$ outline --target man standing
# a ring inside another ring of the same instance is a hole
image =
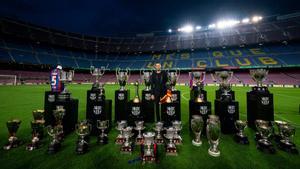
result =
[[[158,122],[159,120],[160,122],[161,118],[159,110],[159,102],[162,97],[166,94],[168,77],[166,72],[161,70],[161,65],[160,63],[156,63],[154,67],[155,69],[156,70],[152,73],[151,80],[151,84],[152,94],[151,99],[154,100],[155,104],[155,108],[156,118]]]

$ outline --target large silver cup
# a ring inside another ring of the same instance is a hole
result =
[[[195,78],[197,89],[198,94],[195,101],[196,102],[204,102],[204,100],[203,96],[201,92],[203,90],[205,78],[206,72],[200,71],[194,71],[196,72],[192,72],[193,76],[194,80]]]
[[[60,81],[65,85],[64,87],[64,91],[63,89],[62,93],[69,93],[69,92],[66,87],[67,84],[71,83],[74,77],[74,70],[64,71],[65,70],[60,70]]]
[[[145,87],[145,91],[151,91],[151,79],[152,71],[148,70],[141,70],[140,73],[141,78],[144,80]]]
[[[120,86],[120,91],[124,91],[125,89],[125,87],[130,75],[130,69],[128,68],[124,69],[126,70],[122,70],[119,68],[116,69],[116,74],[117,80]]]
[[[200,138],[201,136],[201,132],[204,126],[204,122],[202,117],[198,115],[193,115],[191,121],[191,128],[195,136],[196,137],[192,140],[192,144],[195,146],[201,146],[202,144],[202,142]]]
[[[267,80],[266,79],[267,74],[268,76],[268,70],[264,69],[252,69],[251,71],[250,69],[250,74],[253,80],[256,82],[257,86],[258,87],[262,87],[263,85],[263,81]]]
[[[100,85],[99,81],[104,74],[106,69],[104,66],[99,67],[101,68],[95,68],[93,65],[92,67],[91,65],[90,70],[91,75],[95,77],[95,82],[93,83],[93,87],[91,88],[96,89],[98,89],[102,86],[104,85]]]
[[[145,128],[144,123],[144,121],[135,121],[135,128],[134,128],[137,132],[138,130],[138,134],[136,138],[136,144],[138,145],[142,144],[144,137],[143,139],[142,130],[146,129]]]
[[[207,121],[207,129],[206,127],[207,136],[210,146],[208,150],[208,154],[214,157],[216,157],[220,156],[220,150],[218,148],[220,136],[220,121],[218,117],[213,115],[210,115],[208,120]]]
[[[166,129],[166,134],[164,134],[164,137],[169,140],[169,142],[166,147],[166,151],[167,155],[177,155],[177,151],[176,146],[173,141],[175,134],[176,131],[174,127],[170,127]]]
[[[126,126],[127,128],[127,121],[123,120],[122,121],[118,121],[117,124],[116,128],[119,132],[119,133],[116,139],[115,143],[118,144],[123,144],[125,142],[125,138],[123,136],[123,130]]]
[[[176,91],[176,88],[175,87],[180,75],[180,71],[179,69],[175,69],[175,71],[168,71],[168,80],[171,87],[171,91]]]
[[[154,161],[155,159],[154,149],[150,147],[155,143],[154,141],[155,133],[153,132],[145,132],[147,133],[143,133],[144,139],[144,143],[145,147],[143,155],[143,161]]]
[[[156,135],[155,140],[157,144],[162,144],[163,142],[163,138],[161,134],[161,132],[163,129],[163,122],[157,122],[155,125],[154,130],[155,130],[157,134]]]
[[[231,86],[230,82],[233,76],[233,72],[231,71],[217,71],[216,73],[215,71],[215,76],[214,76],[217,80],[218,81],[220,82],[220,88],[225,96],[229,95],[229,93],[231,90]]]

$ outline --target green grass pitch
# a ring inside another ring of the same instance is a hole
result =
[[[240,169],[253,168],[257,169],[262,168],[298,168],[300,165],[300,155],[292,155],[279,150],[274,155],[262,153],[256,149],[254,140],[254,132],[247,127],[246,132],[250,140],[250,146],[236,144],[230,135],[221,135],[220,146],[221,156],[218,158],[210,157],[207,152],[209,146],[206,138],[202,138],[204,144],[200,147],[194,147],[191,143],[192,137],[188,130],[188,108],[189,88],[184,86],[177,87],[182,93],[182,119],[184,127],[183,130],[183,145],[178,147],[179,154],[175,157],[165,156],[163,146],[159,147],[159,164],[147,164],[143,165],[139,162],[132,164],[128,164],[128,160],[136,159],[139,154],[139,147],[137,147],[132,155],[120,154],[119,146],[114,144],[114,139],[117,135],[117,131],[113,129],[109,134],[109,145],[100,146],[96,144],[96,138],[92,137],[90,144],[90,151],[86,154],[78,156],[75,152],[75,142],[77,137],[75,133],[68,135],[63,143],[61,151],[54,155],[50,155],[46,154],[47,144],[49,141],[49,137],[45,138],[43,147],[33,152],[29,152],[25,150],[25,145],[10,151],[5,151],[0,148],[0,168],[5,169],[21,168],[26,169],[32,168],[51,169],[76,169],[84,168],[88,169],[99,168],[107,169],[118,168],[122,169],[131,168],[160,168],[177,169],[187,168],[191,169],[208,168],[233,168]],[[12,118],[18,118],[22,120],[21,126],[17,134],[19,138],[28,143],[31,137],[30,121],[32,120],[32,110],[37,109],[43,109],[44,92],[51,87],[44,85],[40,86],[0,86],[0,146],[4,145],[7,141],[8,134],[6,126],[6,121]],[[300,94],[300,89],[288,88],[269,88],[274,95],[275,115],[275,119],[285,120],[296,126],[296,134],[293,141],[300,147],[300,116],[299,112]],[[79,99],[79,119],[85,119],[86,92],[92,85],[71,85],[67,88],[72,92],[72,96]],[[238,100],[240,105],[240,119],[246,119],[246,92],[251,89],[247,87],[234,87],[233,89],[236,93],[236,100]],[[105,85],[107,99],[113,99],[114,91],[119,87],[116,85]],[[213,103],[216,87],[204,87],[208,92],[208,99]],[[133,86],[127,86],[131,91],[131,99],[134,95]]]

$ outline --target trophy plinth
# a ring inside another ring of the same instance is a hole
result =
[[[97,120],[97,127],[101,132],[102,133],[98,136],[97,141],[98,144],[107,144],[108,142],[108,136],[105,132],[106,130],[109,126],[109,121],[107,120],[103,121],[99,120]]]
[[[115,91],[115,121],[128,120],[128,112],[129,106],[128,104],[130,96],[130,91],[128,90],[123,91],[119,90]]]
[[[148,133],[143,133],[143,138],[144,136],[145,140],[142,146],[142,160],[144,163],[147,162],[151,163],[155,161],[156,161],[156,145],[154,140],[155,134],[154,132],[146,132]]]
[[[21,121],[17,119],[12,119],[14,120],[7,121],[6,126],[7,124],[7,128],[9,132],[9,134],[8,143],[2,148],[5,150],[10,150],[11,148],[15,148],[20,146],[22,142],[16,137],[16,134],[18,130],[21,123]]]

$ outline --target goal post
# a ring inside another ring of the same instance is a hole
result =
[[[1,75],[0,73],[0,85],[17,85],[17,75]]]

